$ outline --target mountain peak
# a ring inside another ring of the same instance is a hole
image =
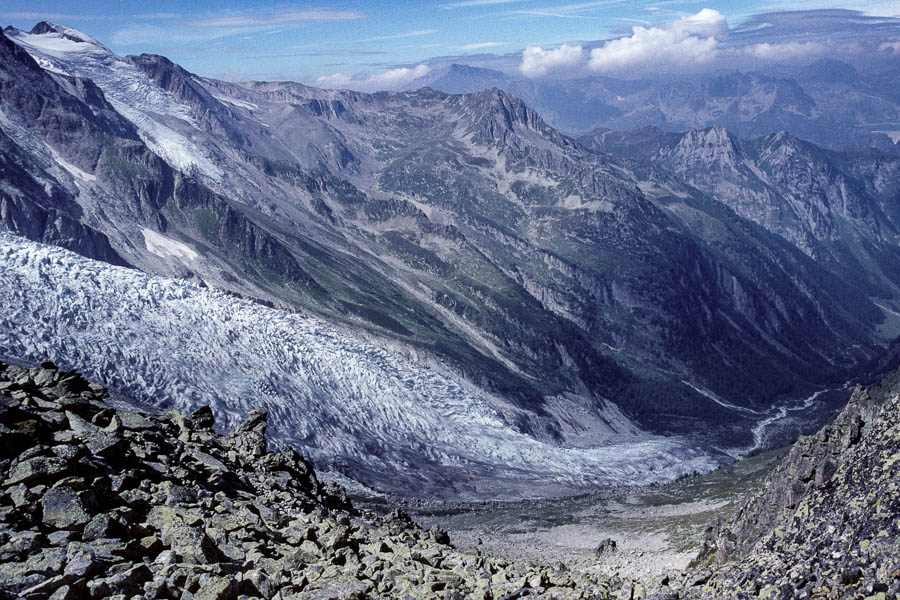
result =
[[[78,43],[84,43],[94,45],[108,51],[110,51],[94,38],[76,29],[46,21],[41,21],[34,26],[29,33],[31,35],[53,35],[71,41]]]
[[[48,21],[41,21],[32,28],[29,33],[33,35],[40,35],[50,33],[59,33],[61,28],[59,25],[52,23]]]
[[[847,63],[834,59],[823,58],[813,63],[802,69],[799,78],[804,81],[819,83],[833,83],[850,84],[857,83],[860,79],[860,75],[855,67]]]
[[[718,124],[705,129],[694,129],[686,132],[682,138],[682,144],[687,144],[693,146],[714,146],[734,149],[738,146],[738,141],[726,128]]]
[[[500,71],[479,67],[472,66],[459,63],[452,63],[448,69],[448,73],[474,75],[488,75],[494,77],[498,77],[503,79],[507,79],[506,75]]]
[[[737,139],[721,125],[715,125],[709,128],[701,130],[691,130],[685,133],[672,153],[687,164],[708,166],[714,164],[724,167],[733,167],[740,152],[739,143]]]

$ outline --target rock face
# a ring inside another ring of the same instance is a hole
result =
[[[719,566],[689,593],[719,597],[737,597],[741,593],[762,598],[853,597],[895,598],[900,595],[900,480],[900,371],[869,389],[858,388],[838,418],[815,435],[800,440],[767,479],[764,489],[744,504],[729,523],[711,523],[699,561]]]
[[[581,142],[595,149],[636,160],[635,168],[651,179],[664,172],[681,180],[748,220],[783,238],[841,279],[873,295],[889,297],[900,280],[900,255],[897,250],[900,228],[893,185],[900,162],[897,152],[871,149],[864,151],[836,151],[823,149],[784,132],[753,139],[740,139],[719,125],[708,129],[689,131],[683,134],[670,133],[651,127],[627,133],[604,130],[579,137]]]
[[[174,411],[153,415],[114,409],[105,402],[107,391],[72,372],[61,373],[48,362],[41,368],[25,369],[0,363],[0,600],[127,597],[232,600],[239,598],[515,598],[532,595],[557,598],[610,598],[624,583],[554,568],[509,563],[454,551],[446,532],[436,528],[426,532],[399,511],[386,519],[354,510],[339,486],[320,483],[308,462],[290,448],[272,454],[265,449],[266,413],[254,412],[229,436],[216,435],[208,408],[187,415]]]

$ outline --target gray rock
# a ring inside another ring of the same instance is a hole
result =
[[[599,543],[595,550],[595,554],[600,555],[612,553],[617,550],[617,542],[611,538],[606,538]]]
[[[128,446],[127,442],[116,434],[106,431],[101,430],[93,433],[86,433],[81,437],[92,454],[103,457],[116,456],[120,456]]]
[[[121,424],[121,427],[128,430],[139,431],[149,430],[154,427],[154,423],[148,418],[138,413],[127,411],[119,411],[116,415]]]
[[[70,429],[74,431],[77,434],[93,434],[98,433],[102,429],[83,418],[71,410],[66,410],[65,414],[68,420]]]
[[[200,580],[200,588],[194,595],[195,600],[236,600],[240,585],[233,577],[222,577],[210,575],[204,575]]]
[[[124,527],[118,522],[105,513],[101,513],[94,516],[85,526],[82,533],[82,539],[86,541],[108,538],[118,537],[123,533]]]
[[[228,437],[227,441],[231,448],[248,457],[258,457],[264,455],[267,449],[265,435],[267,427],[267,412],[263,409],[254,409],[249,411],[244,422],[235,429]]]
[[[56,589],[54,593],[50,595],[49,600],[79,600],[80,596],[73,586],[66,584]]]
[[[210,430],[214,427],[215,421],[213,411],[209,405],[204,405],[191,413],[187,418],[192,428],[200,430]]]
[[[74,532],[70,531],[62,530],[53,532],[47,535],[47,540],[50,545],[55,546],[65,547],[72,541],[75,536]]]
[[[25,562],[26,564],[27,573],[36,573],[46,577],[50,577],[62,574],[66,559],[66,551],[58,548],[45,548],[38,554],[30,556]]]
[[[203,530],[186,521],[185,514],[175,508],[166,506],[157,506],[152,508],[147,520],[148,525],[157,531],[164,544],[168,545],[177,555],[183,558],[185,562],[206,564],[216,561],[217,554],[215,546]],[[188,521],[194,520],[188,516]]]
[[[70,487],[64,486],[48,490],[44,495],[41,501],[43,512],[42,520],[45,525],[58,529],[77,529],[89,522],[91,517],[86,510],[81,495]]]
[[[45,482],[59,477],[68,470],[66,460],[56,457],[38,456],[18,463],[10,472],[7,480],[3,482],[4,487],[20,483],[32,484],[38,482]]]

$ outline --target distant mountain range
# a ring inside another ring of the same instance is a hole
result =
[[[428,88],[400,93],[332,91],[286,82],[228,83],[191,74],[160,55],[118,57],[97,41],[71,28],[39,23],[31,32],[8,28],[0,35],[0,225],[36,242],[51,243],[108,263],[215,287],[268,305],[315,315],[413,357],[415,365],[437,365],[462,387],[471,386],[492,399],[492,410],[512,430],[545,443],[573,447],[613,443],[605,432],[678,435],[734,454],[766,446],[766,430],[752,430],[786,405],[825,387],[835,387],[864,371],[899,331],[896,176],[900,158],[890,151],[830,152],[784,134],[744,142],[720,127],[678,135],[648,128],[629,134],[595,131],[577,140],[560,133],[542,115],[559,125],[560,113],[498,89],[455,95]],[[763,94],[795,103],[809,127],[825,127],[800,87],[754,75],[723,76],[719,97],[743,101]],[[691,95],[681,87],[630,81],[633,102],[655,101],[657,108],[626,117],[642,125],[657,110],[664,91],[686,120]],[[740,136],[774,114],[795,114],[781,100],[764,109],[734,113]],[[60,342],[58,363],[90,368],[88,342]],[[693,109],[692,127],[731,112],[712,110],[706,100]],[[585,114],[583,88],[572,87],[571,115]],[[692,85],[708,100],[716,78]],[[458,80],[480,81],[486,74],[462,70]],[[366,479],[361,462],[346,462],[355,476]],[[7,338],[25,334],[8,320]]]
[[[580,134],[599,127],[625,131],[652,125],[666,131],[679,132],[719,125],[741,137],[755,138],[785,130],[799,137],[830,149],[862,148],[872,146],[894,151],[900,133],[900,69],[869,76],[861,76],[852,65],[824,58],[804,68],[783,70],[776,73],[727,73],[678,77],[668,80],[625,80],[599,76],[561,80],[515,77],[496,70],[457,64],[444,65],[409,84],[408,89],[428,87],[448,93],[471,93],[491,88],[501,89],[519,97],[543,116],[550,125],[570,134]]]

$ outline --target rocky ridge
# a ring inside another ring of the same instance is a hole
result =
[[[895,173],[899,162],[895,153],[875,150],[839,152],[823,149],[784,132],[753,139],[741,139],[720,125],[706,129],[677,134],[650,127],[627,133],[603,130],[580,137],[582,143],[596,150],[633,160],[633,168],[649,181],[671,176],[693,187],[743,218],[753,222],[790,243],[828,270],[873,295],[886,298],[891,296],[900,276],[897,271],[896,246],[898,223],[894,201],[894,176],[879,176],[874,173]]]
[[[800,439],[777,468],[769,475],[760,493],[747,501],[728,523],[711,523],[698,561],[720,565],[713,573],[695,577],[693,594],[721,597],[798,598],[900,598],[900,559],[896,553],[900,539],[900,396],[900,371],[869,388],[858,387],[840,415],[816,434]]]
[[[0,363],[0,598],[48,599],[99,598],[190,598],[208,600],[249,598],[516,598],[533,595],[550,598],[604,598],[636,584],[570,570],[513,563],[456,551],[440,528],[425,531],[398,511],[385,518],[353,509],[340,486],[320,483],[308,462],[290,447],[276,453],[266,451],[266,412],[251,410],[243,424],[226,436],[215,433],[213,415],[207,406],[187,415],[174,410],[159,414],[145,414],[111,407],[107,390],[71,372],[60,372],[50,363],[29,369]]]

